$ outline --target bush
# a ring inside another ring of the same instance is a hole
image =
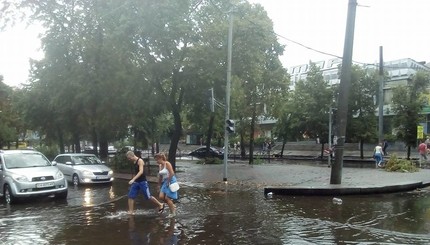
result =
[[[419,170],[414,162],[410,160],[397,158],[398,157],[394,154],[395,155],[391,155],[390,159],[388,160],[386,165],[385,167],[386,171],[395,172],[415,172],[419,171]]]
[[[35,151],[36,150],[40,152],[46,156],[50,161],[53,161],[55,157],[59,154],[59,151],[57,147],[53,146],[41,145],[43,146],[39,146],[35,147]]]

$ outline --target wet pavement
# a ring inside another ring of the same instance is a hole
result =
[[[323,164],[290,162],[286,163],[251,165],[239,162],[228,164],[228,183],[223,182],[223,165],[199,165],[194,161],[177,160],[177,174],[181,187],[179,191],[180,199],[176,204],[178,216],[172,220],[167,218],[168,210],[159,216],[154,206],[140,195],[137,199],[135,216],[127,216],[127,200],[128,180],[132,174],[118,174],[112,185],[69,186],[69,194],[66,201],[57,201],[47,198],[32,200],[16,205],[0,204],[0,244],[14,245],[19,244],[103,244],[107,245],[126,244],[182,244],[186,245],[209,244],[225,245],[236,244],[266,244],[270,245],[295,244],[430,244],[430,190],[426,189],[387,194],[337,196],[342,202],[334,202],[333,196],[288,196],[282,195],[264,196],[263,189],[268,186],[306,185],[313,182],[324,183],[329,177],[329,168]],[[344,168],[344,182],[352,181],[345,178],[355,169],[364,176],[367,170],[383,175],[388,172],[378,169]],[[156,184],[150,183],[151,193],[156,196]],[[154,176],[150,176],[150,182],[156,181]]]
[[[372,194],[387,193],[412,190],[430,185],[430,169],[423,168],[416,172],[409,173],[389,172],[383,169],[374,167],[364,168],[344,167],[342,170],[341,184],[330,184],[331,170],[326,163],[322,162],[309,161],[305,162],[298,160],[276,161],[255,165],[250,165],[246,162],[229,160],[226,174],[229,188],[235,188],[242,186],[252,186],[259,189],[266,194],[270,192],[274,194],[291,195],[340,195],[363,194]],[[195,161],[177,160],[177,176],[183,184],[191,183],[196,184],[202,184],[219,188],[223,188],[224,165],[206,165],[196,164]],[[116,178],[121,178],[130,179],[130,174],[116,174]]]

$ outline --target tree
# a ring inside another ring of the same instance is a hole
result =
[[[397,137],[403,141],[408,148],[407,155],[407,159],[410,159],[410,155],[411,147],[417,147],[417,127],[422,117],[421,112],[426,102],[426,98],[422,94],[428,93],[427,89],[430,83],[430,74],[428,73],[419,71],[409,79],[407,81],[407,85],[398,86],[393,89],[393,112],[395,113],[394,124],[397,128]]]
[[[289,104],[291,107],[291,115],[290,119],[292,127],[296,128],[301,135],[306,138],[319,138],[321,145],[321,157],[323,156],[324,144],[328,142],[329,110],[333,100],[334,92],[334,87],[330,87],[327,80],[325,81],[321,71],[314,63],[310,62],[309,66],[310,66],[305,80],[298,81],[292,94],[292,98]]]
[[[347,127],[347,138],[351,141],[355,141],[360,143],[360,157],[364,159],[363,150],[364,141],[370,141],[376,137],[377,123],[375,115],[375,110],[377,106],[374,102],[374,98],[376,97],[378,90],[377,74],[374,70],[370,72],[354,64],[352,68],[351,87],[349,99]]]
[[[289,81],[287,73],[280,63],[279,56],[283,54],[284,47],[278,43],[277,38],[273,31],[273,25],[263,8],[259,5],[250,5],[245,3],[236,8],[233,36],[233,41],[234,45],[232,58],[233,62],[232,97],[232,103],[231,118],[239,118],[241,147],[245,146],[243,141],[245,132],[249,133],[249,164],[253,164],[254,140],[254,133],[256,130],[257,120],[266,117],[272,117],[278,99],[288,89]]]
[[[10,145],[10,142],[17,141],[18,137],[18,132],[15,123],[19,123],[17,119],[17,113],[13,110],[12,106],[12,95],[14,92],[12,88],[3,83],[3,76],[0,75],[0,150],[6,145]]]

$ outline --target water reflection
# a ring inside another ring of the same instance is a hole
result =
[[[260,188],[223,183],[217,188],[205,188],[200,185],[190,186],[182,185],[180,202],[176,204],[178,215],[176,219],[166,219],[167,212],[159,216],[151,203],[141,198],[136,199],[136,216],[127,216],[127,200],[125,196],[128,187],[127,182],[116,180],[112,186],[101,186],[77,188],[70,187],[67,202],[57,202],[50,199],[35,200],[12,206],[0,205],[0,244],[163,244],[323,244],[430,244],[430,193],[426,190],[386,195],[362,196],[343,196],[341,205],[333,204],[332,197],[310,197],[276,196],[265,198]]]

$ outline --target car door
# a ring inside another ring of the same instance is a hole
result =
[[[58,156],[56,159],[57,165],[60,170],[68,180],[71,180],[73,173],[73,168],[71,164],[71,156]],[[68,162],[69,162],[69,164],[65,164]]]

